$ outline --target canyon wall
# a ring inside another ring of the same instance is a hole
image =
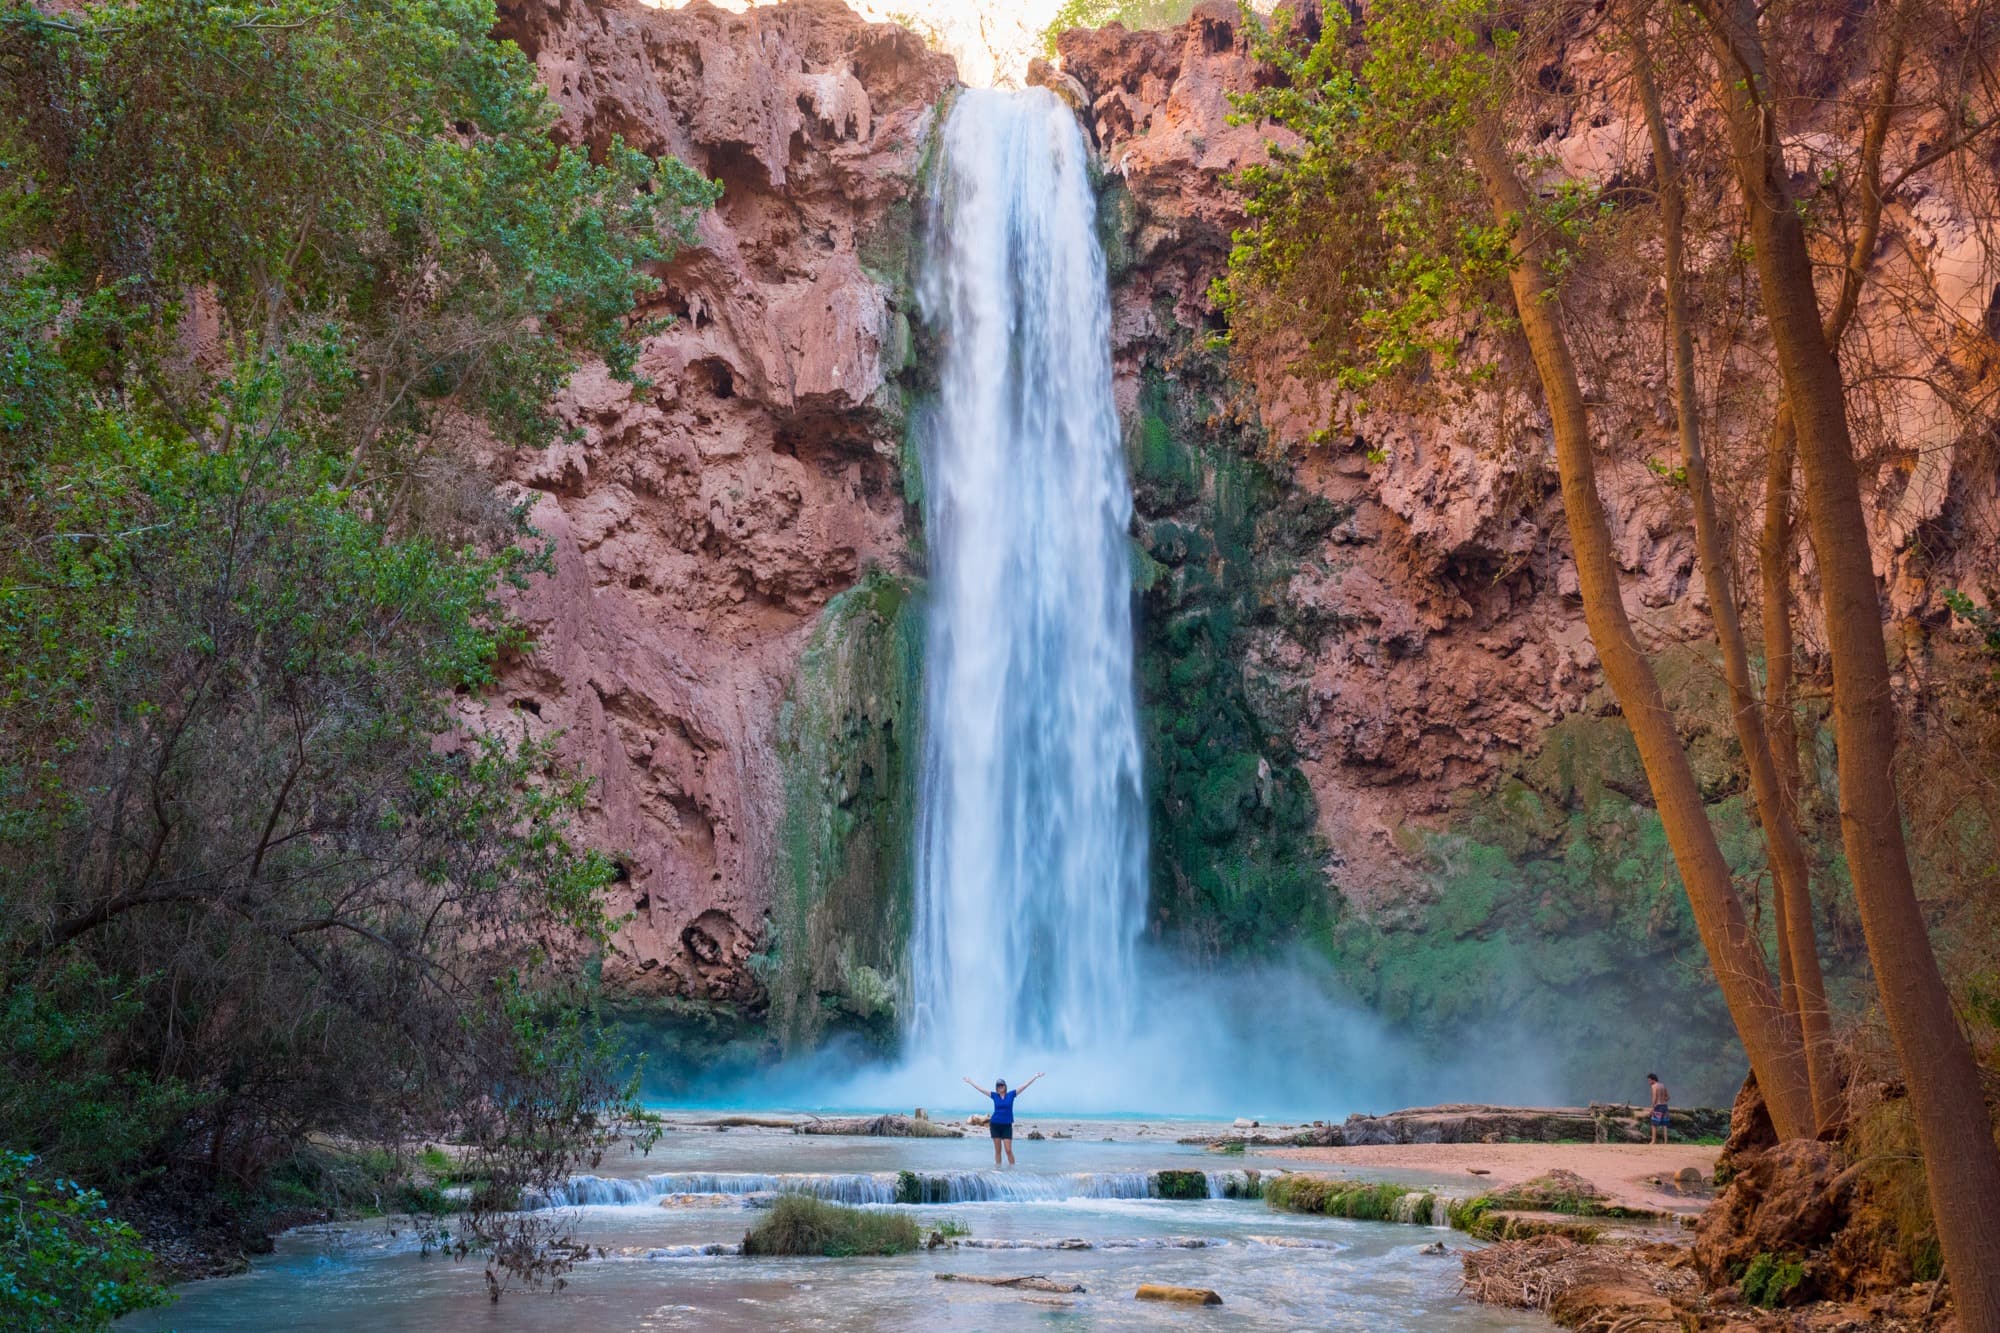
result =
[[[1029,74],[1075,105],[1102,153],[1102,233],[1113,274],[1117,385],[1136,494],[1141,687],[1154,824],[1153,928],[1163,942],[1210,958],[1304,950],[1370,1005],[1421,1040],[1519,1042],[1528,1054],[1562,1031],[1551,1093],[1622,1095],[1622,1060],[1655,1058],[1715,1096],[1740,1072],[1629,739],[1601,687],[1574,591],[1544,418],[1517,390],[1405,407],[1327,443],[1328,403],[1275,371],[1238,378],[1210,292],[1243,214],[1229,177],[1266,152],[1263,131],[1228,123],[1229,97],[1261,79],[1233,3],[1209,0],[1172,32],[1075,32]],[[930,386],[908,275],[921,220],[927,140],[955,71],[904,26],[867,23],[831,0],[724,10],[514,2],[500,27],[534,58],[561,108],[565,138],[676,153],[726,185],[697,245],[666,265],[648,311],[675,321],[647,340],[638,389],[586,367],[560,404],[569,437],[491,463],[557,545],[557,571],[520,603],[539,639],[482,707],[487,725],[561,734],[561,753],[597,779],[588,832],[621,857],[623,927],[603,971],[615,994],[648,1002],[647,1025],[696,1032],[686,1052],[812,1041],[833,1027],[891,1039],[908,905],[907,853],[921,674],[921,477],[904,437]],[[1640,289],[1625,307],[1593,312],[1594,367],[1647,367],[1602,381],[1605,490],[1632,608],[1677,699],[1723,839],[1754,897],[1761,864],[1712,665],[1684,498],[1675,487],[1657,308]],[[1921,674],[1949,586],[1981,595],[2000,507],[1990,444],[1917,434],[1876,457],[1878,555],[1909,674]],[[1899,263],[1960,267],[1962,300],[1983,303],[1992,282],[1965,265],[1967,222],[1950,197],[1929,194],[1892,220]],[[1642,137],[1607,104],[1551,129],[1547,152],[1643,174]],[[1830,947],[1852,965],[1853,919],[1833,874],[1823,903]],[[1579,50],[1576,77],[1602,77]]]
[[[1156,846],[1168,846],[1153,892],[1160,921],[1219,949],[1269,948],[1291,922],[1376,1011],[1446,1049],[1471,1040],[1549,1062],[1557,1091],[1620,1096],[1631,1058],[1674,1067],[1696,1095],[1721,1096],[1741,1067],[1630,738],[1600,678],[1577,596],[1547,420],[1514,347],[1499,341],[1497,380],[1471,393],[1440,383],[1351,421],[1274,360],[1245,366],[1214,348],[1224,322],[1211,292],[1244,214],[1232,175],[1266,159],[1268,130],[1230,122],[1230,99],[1267,79],[1234,3],[1203,0],[1187,25],[1168,32],[1076,31],[1060,37],[1061,65],[1031,74],[1066,96],[1090,122],[1106,161],[1106,236],[1119,260],[1117,337],[1142,531],[1161,574],[1142,595]],[[1984,603],[2000,556],[2000,469],[1990,432],[1950,409],[1988,398],[1995,380],[1989,311],[2000,276],[1986,260],[1978,197],[1920,178],[1890,204],[1875,282],[1851,336],[1894,390],[1872,402],[1882,428],[1863,431],[1870,523],[1913,754],[1951,729],[1962,700],[1928,687],[1963,650],[1943,593],[1958,588]],[[1675,439],[1651,226],[1637,247],[1586,259],[1567,296],[1600,441],[1599,470],[1629,609],[1679,716],[1717,831],[1756,921],[1766,917],[1763,859],[1714,657]],[[1643,122],[1621,79],[1621,53],[1581,37],[1561,56],[1564,115],[1541,126],[1528,154],[1604,184],[1644,182],[1652,168]],[[1736,533],[1755,534],[1763,443],[1776,392],[1766,348],[1748,336],[1700,349],[1714,383],[1711,447]],[[1869,57],[1832,10],[1798,16],[1812,83],[1857,93],[1827,100],[1797,148],[1801,176],[1817,175],[1858,139]],[[1837,979],[1858,984],[1866,965],[1839,854],[1830,733],[1806,718],[1807,822],[1818,843],[1820,924]],[[1945,933],[1978,891],[1952,857],[1926,869],[1927,896]],[[1943,135],[1914,114],[1896,125],[1885,160],[1894,173]],[[1808,670],[1825,675],[1809,548],[1799,566]],[[1312,850],[1293,791],[1308,790],[1328,894],[1292,873]],[[1708,107],[1674,109],[1694,136],[1721,134]],[[1702,180],[1696,198],[1720,210],[1730,183]],[[1980,814],[1953,834],[1992,837]],[[1316,31],[1310,3],[1292,12]]]
[[[596,780],[586,832],[620,857],[617,910],[631,914],[603,968],[606,981],[626,995],[762,1006],[766,988],[750,961],[769,946],[773,892],[785,854],[786,765],[780,725],[822,609],[873,571],[900,571],[907,552],[900,453],[911,327],[901,307],[915,178],[936,102],[954,81],[953,67],[900,26],[864,24],[834,0],[804,0],[734,15],[699,4],[674,11],[582,3],[503,5],[500,29],[535,61],[561,110],[560,137],[599,146],[615,135],[651,154],[675,154],[725,185],[722,202],[702,221],[699,242],[664,267],[643,315],[673,318],[644,344],[637,387],[586,366],[558,404],[569,434],[545,448],[493,459],[502,483],[533,500],[532,521],[556,543],[556,576],[536,583],[519,605],[537,645],[508,668],[487,725],[560,735],[560,754]]]

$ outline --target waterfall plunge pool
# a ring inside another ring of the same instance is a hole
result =
[[[717,1116],[680,1114],[652,1154],[622,1156],[600,1167],[598,1177],[626,1188],[577,1188],[574,1234],[609,1255],[580,1264],[561,1293],[512,1292],[489,1304],[478,1261],[423,1255],[411,1227],[393,1220],[299,1228],[244,1274],[184,1286],[175,1305],[121,1322],[131,1329],[332,1331],[527,1330],[839,1330],[1151,1328],[1186,1319],[1233,1330],[1422,1329],[1435,1333],[1548,1329],[1539,1316],[1479,1306],[1460,1296],[1457,1258],[1422,1253],[1439,1238],[1453,1248],[1473,1244],[1463,1235],[1436,1229],[1277,1213],[1253,1200],[1172,1201],[1130,1196],[1150,1171],[1269,1168],[1270,1159],[1223,1157],[1169,1141],[1191,1127],[1185,1122],[1140,1128],[1131,1121],[1022,1121],[1071,1138],[1018,1142],[1019,1168],[993,1174],[987,1139],[883,1139],[807,1136],[759,1128],[718,1129]],[[903,1169],[961,1181],[960,1194],[1013,1197],[908,1208],[923,1226],[951,1218],[971,1230],[960,1246],[889,1258],[753,1259],[700,1249],[735,1245],[759,1214],[740,1191],[766,1183],[855,1199]],[[1223,1295],[1222,1307],[1179,1311],[1135,1302],[1133,1292],[1144,1281],[1210,1287]],[[1009,1276],[1039,1274],[1085,1286],[1084,1294],[1061,1296],[936,1281],[939,1273]]]

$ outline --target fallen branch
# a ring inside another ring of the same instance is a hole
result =
[[[937,1281],[968,1283],[1002,1288],[1023,1289],[1059,1293],[1083,1293],[1086,1289],[1080,1284],[1059,1282],[1042,1275],[1030,1275],[1006,1277],[945,1273],[934,1274]]]

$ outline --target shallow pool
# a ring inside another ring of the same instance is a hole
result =
[[[489,1303],[479,1263],[423,1254],[410,1227],[389,1222],[305,1228],[289,1233],[245,1275],[189,1285],[175,1305],[124,1321],[132,1329],[239,1330],[618,1330],[1146,1328],[1192,1325],[1221,1329],[1491,1330],[1548,1328],[1539,1318],[1478,1306],[1460,1297],[1458,1259],[1423,1252],[1432,1242],[1470,1243],[1448,1230],[1277,1214],[1257,1200],[1172,1201],[1131,1196],[1131,1179],[1162,1168],[1224,1171],[1245,1165],[1119,1122],[1068,1122],[1056,1130],[1072,1137],[1019,1143],[1017,1170],[993,1174],[987,1141],[830,1138],[742,1128],[722,1132],[698,1119],[680,1121],[649,1157],[623,1157],[594,1173],[627,1188],[574,1186],[577,1199],[620,1195],[630,1201],[570,1206],[576,1236],[607,1253],[574,1269],[560,1294],[517,1291]],[[696,1251],[740,1242],[767,1183],[848,1198],[905,1170],[919,1172],[976,1201],[912,1207],[922,1223],[952,1218],[971,1230],[959,1245],[895,1258],[772,1260]],[[1136,1302],[1133,1291],[1147,1281],[1214,1288],[1224,1299],[1221,1307],[1176,1308]],[[939,1281],[943,1274],[1040,1275],[1086,1288],[1081,1294],[1057,1295]]]

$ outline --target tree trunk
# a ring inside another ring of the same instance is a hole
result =
[[[1672,355],[1676,418],[1693,514],[1697,553],[1719,648],[1735,732],[1743,752],[1764,837],[1774,887],[1782,1006],[1803,1041],[1816,1129],[1825,1129],[1838,1120],[1839,1093],[1822,972],[1812,922],[1808,861],[1772,755],[1752,677],[1734,589],[1730,557],[1717,512],[1702,441],[1691,332],[1687,312],[1684,249],[1684,208],[1679,161],[1669,136],[1652,71],[1643,18],[1632,27],[1635,78],[1652,144],[1663,236],[1667,329]]]
[[[1791,515],[1796,452],[1789,406],[1781,402],[1771,436],[1767,459],[1764,520],[1759,539],[1759,557],[1764,594],[1763,635],[1765,651],[1767,733],[1787,809],[1796,824],[1801,786],[1797,725],[1792,694],[1796,672],[1791,575],[1791,564],[1796,543]]]
[[[1766,311],[1793,421],[1807,493],[1807,513],[1821,578],[1834,680],[1834,716],[1843,840],[1881,1001],[1906,1079],[1923,1154],[1933,1213],[1962,1326],[1978,1333],[2000,1332],[2000,1159],[1973,1055],[1956,1021],[1915,894],[1894,778],[1895,720],[1879,602],[1838,364],[1822,325],[1806,236],[1790,193],[1756,8],[1745,0],[1698,0],[1721,64],[1719,81]]]
[[[1746,920],[1708,819],[1689,761],[1624,607],[1608,527],[1597,485],[1588,418],[1568,340],[1546,295],[1553,290],[1541,241],[1533,233],[1526,194],[1494,120],[1481,117],[1469,132],[1470,154],[1498,223],[1522,228],[1510,277],[1514,300],[1550,410],[1567,522],[1571,535],[1586,621],[1609,684],[1631,729],[1704,944],[1781,1138],[1805,1137],[1813,1132],[1811,1097],[1802,1051],[1787,1033],[1763,956]]]
[[[1779,801],[1796,829],[1798,822],[1801,779],[1798,757],[1798,733],[1794,709],[1795,653],[1793,633],[1792,561],[1796,543],[1791,515],[1795,453],[1789,408],[1781,399],[1767,449],[1764,521],[1759,536],[1758,549],[1763,595],[1763,632],[1766,682],[1764,715],[1767,741],[1777,777]],[[1798,1013],[1800,1007],[1791,968],[1797,948],[1794,935],[1811,948],[1818,963],[1810,874],[1801,893],[1803,913],[1788,909],[1780,913],[1781,987],[1788,1013]],[[1830,1128],[1829,1109],[1837,1120],[1840,1106],[1829,1107],[1821,1098],[1829,1089],[1838,1093],[1838,1074],[1814,1067],[1812,1049],[1807,1050],[1821,1132]],[[1831,1063],[1832,1051],[1821,1056],[1821,1064]]]

